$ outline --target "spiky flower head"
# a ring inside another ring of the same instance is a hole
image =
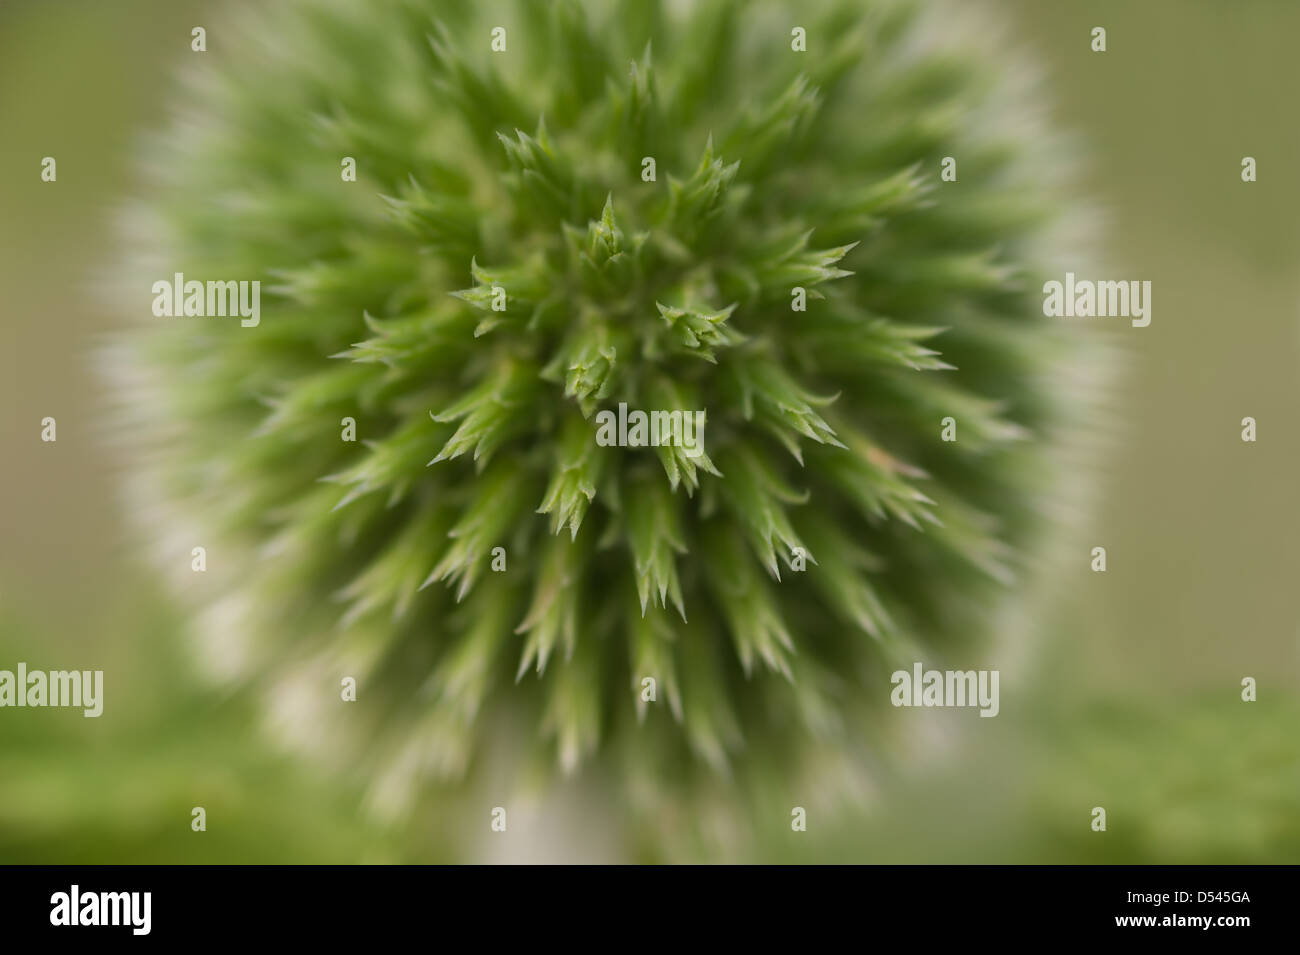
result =
[[[207,546],[208,575],[185,583],[210,601],[217,664],[266,680],[281,724],[365,765],[389,796],[420,780],[460,778],[504,738],[524,740],[511,758],[570,769],[594,760],[639,793],[729,774],[778,780],[874,748],[894,666],[973,650],[1026,527],[1057,361],[1055,332],[1041,318],[1036,250],[1045,218],[1032,133],[1011,126],[1004,85],[981,59],[934,42],[939,21],[918,24],[915,2],[706,3],[380,0],[286,3],[209,36],[209,61],[185,68],[195,81],[172,130],[156,144],[146,243],[154,279],[261,280],[261,319],[255,328],[225,317],[157,319],[128,343],[140,465],[152,509],[167,508],[170,558]],[[703,445],[618,446],[597,438],[617,409],[704,414]],[[358,702],[339,703],[341,678],[357,679]]]

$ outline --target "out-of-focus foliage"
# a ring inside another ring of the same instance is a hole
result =
[[[80,709],[3,709],[0,721],[0,862],[41,864],[256,863],[394,862],[445,857],[448,849],[427,832],[416,842],[380,828],[359,815],[360,794],[269,747],[249,700],[216,693],[193,671],[173,636],[181,624],[173,612],[135,600],[126,612],[98,630],[97,661],[110,660],[104,683],[105,710],[98,718],[85,718]],[[21,660],[33,667],[50,658],[34,622],[0,610],[0,643],[10,670]],[[207,831],[191,830],[193,807],[207,810]]]

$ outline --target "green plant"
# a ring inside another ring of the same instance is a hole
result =
[[[260,325],[209,317],[158,320],[128,341],[123,385],[148,506],[174,533],[169,559],[216,609],[207,624],[220,666],[265,679],[279,724],[376,772],[381,799],[399,799],[420,779],[457,779],[501,739],[526,740],[516,757],[571,769],[594,759],[636,795],[687,789],[730,771],[755,782],[801,780],[884,745],[878,718],[893,662],[975,648],[1032,522],[1062,338],[1041,316],[1037,276],[1048,207],[1035,183],[1047,174],[1035,132],[1003,128],[1014,99],[981,58],[934,42],[944,29],[910,2],[746,3],[494,3],[388,0],[368,4],[290,3],[209,35],[211,65],[157,149],[146,242],[154,277],[265,281]],[[705,453],[599,446],[593,415],[617,406],[706,411]],[[209,572],[199,580],[184,566],[193,544],[209,547]],[[339,702],[343,676],[359,680],[357,703]],[[945,156],[959,161],[957,182],[939,181]],[[355,418],[360,443],[340,440],[342,419]],[[806,29],[808,52],[792,50],[793,28]],[[943,418],[954,418],[957,441],[940,440]],[[343,157],[356,159],[357,182],[341,177]],[[657,680],[656,702],[642,700],[643,678]],[[504,547],[505,572],[492,571],[492,548]],[[495,26],[505,28],[506,51],[491,50]]]

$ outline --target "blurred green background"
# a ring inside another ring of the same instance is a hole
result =
[[[989,4],[1010,48],[1024,48],[1044,66],[1044,97],[1058,125],[1079,134],[1089,210],[1105,216],[1099,275],[1153,281],[1153,324],[1117,335],[1130,360],[1107,394],[1112,440],[1088,465],[1095,497],[1058,586],[1034,604],[1033,653],[1013,692],[1004,674],[1001,717],[911,773],[885,778],[868,809],[810,820],[808,833],[793,834],[784,822],[724,860],[1139,862],[1300,862],[1300,509],[1293,504],[1300,464],[1300,131],[1290,101],[1300,77],[1292,46],[1300,31],[1300,5],[1288,0],[1003,0]],[[252,701],[209,688],[185,652],[183,612],[138,557],[118,507],[113,455],[96,430],[103,386],[93,374],[91,351],[119,321],[96,287],[116,250],[111,219],[119,198],[142,185],[133,169],[141,132],[162,125],[174,75],[189,53],[190,28],[215,22],[226,4],[188,0],[0,0],[0,308],[3,314],[0,666],[106,669],[106,715],[89,721],[76,710],[0,710],[0,862],[371,862],[503,858],[614,860],[669,857],[653,843],[623,845],[602,831],[561,844],[511,829],[516,848],[487,855],[462,821],[430,804],[398,827],[367,821],[356,788],[274,749],[259,730]],[[1088,549],[1107,546],[1109,573],[1090,573]],[[1259,442],[1242,443],[1239,422],[1247,414],[1258,420]],[[1109,52],[1090,52],[1089,29],[1107,27]],[[207,808],[208,832],[190,832],[190,807]],[[1259,182],[1241,183],[1240,159],[1258,159]],[[58,183],[40,182],[40,160],[57,157]],[[1242,677],[1258,679],[1259,702],[1240,702]],[[56,416],[59,442],[42,444],[39,422]],[[1091,807],[1107,807],[1108,832],[1090,831]],[[220,57],[220,38],[209,31],[209,56]]]

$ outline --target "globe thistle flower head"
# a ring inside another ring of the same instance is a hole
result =
[[[361,760],[384,788],[463,776],[506,736],[522,741],[514,756],[571,771],[595,760],[644,793],[734,773],[773,780],[886,745],[878,716],[896,662],[973,650],[1033,517],[1035,478],[1061,341],[1042,325],[1034,278],[1047,207],[1024,174],[1034,142],[980,123],[1006,104],[987,64],[931,43],[913,2],[737,3],[384,1],[363,5],[299,1],[250,15],[243,34],[226,33],[159,150],[147,245],[160,275],[264,282],[257,327],[218,318],[158,320],[128,342],[141,472],[152,476],[150,499],[207,541],[218,650],[271,689],[275,718],[302,739]],[[669,441],[604,441],[600,431],[632,412],[663,412]],[[357,703],[338,704],[341,678],[357,680]],[[960,164],[956,181],[942,181],[945,156]]]

